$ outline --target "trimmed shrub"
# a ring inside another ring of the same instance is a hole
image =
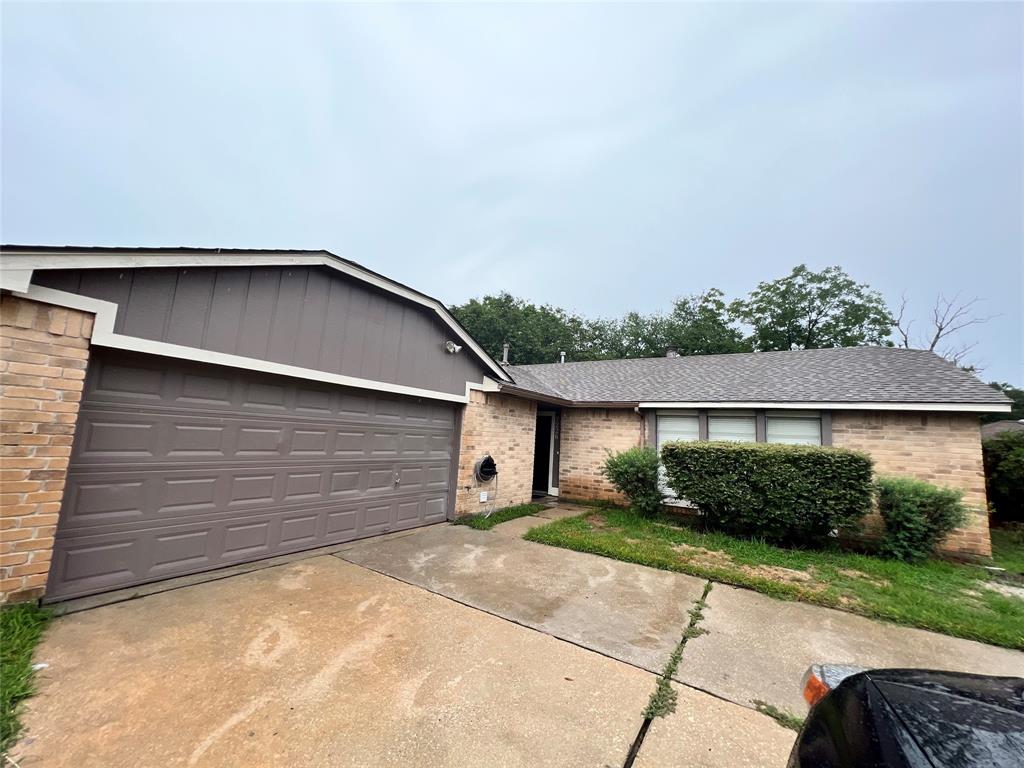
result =
[[[983,453],[987,496],[995,511],[996,516],[1000,522],[1024,522],[1024,432],[1005,432],[983,441]]]
[[[885,530],[879,549],[881,555],[909,562],[916,562],[927,558],[933,554],[936,546],[953,530],[966,522],[966,512],[961,502],[962,491],[938,487],[919,480],[901,477],[881,477],[876,481],[879,511],[885,523]]]
[[[659,478],[659,462],[657,450],[650,447],[637,447],[612,455],[605,461],[601,471],[609,480],[616,489],[628,498],[633,509],[644,516],[651,516],[657,513],[664,501],[665,496],[660,487]]]
[[[679,497],[693,504],[704,515],[709,526],[736,535],[759,537],[771,543],[808,546],[823,546],[834,531],[854,528],[873,505],[872,460],[865,454],[845,449],[813,446],[719,442],[677,442],[664,445],[661,456],[670,486]]]

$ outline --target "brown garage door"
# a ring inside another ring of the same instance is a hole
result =
[[[436,522],[446,519],[455,417],[454,405],[143,355],[94,351],[86,384],[56,539],[47,599],[69,598]]]

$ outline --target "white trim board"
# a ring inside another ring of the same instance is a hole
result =
[[[2,254],[6,266],[13,264],[12,274],[28,272],[29,280],[33,269],[65,269],[179,267],[252,266],[325,266],[430,309],[503,381],[512,382],[511,378],[477,343],[458,323],[441,302],[327,253],[292,254],[256,253],[247,254],[189,253],[161,253],[157,250],[152,253],[87,252],[55,253],[26,252],[13,249]],[[18,274],[16,285],[27,284],[27,279]]]
[[[317,381],[357,388],[466,404],[471,389],[493,391],[486,377],[484,383],[467,382],[466,393],[462,395],[337,374],[264,360],[118,334],[113,331],[117,308],[116,303],[30,284],[29,290],[15,294],[41,302],[81,310],[95,314],[91,345],[101,346],[267,373]]]
[[[940,403],[856,402],[783,402],[757,401],[735,402],[701,401],[671,402],[653,402],[639,402],[639,409],[742,409],[817,410],[875,410],[898,411],[948,411],[981,413],[992,412],[1009,412],[1013,407],[1009,404]]]

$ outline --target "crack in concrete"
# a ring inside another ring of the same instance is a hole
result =
[[[632,768],[654,719],[667,716],[675,711],[677,700],[677,692],[671,687],[683,657],[686,644],[690,639],[706,632],[697,625],[704,619],[703,610],[706,606],[707,597],[714,583],[708,579],[701,596],[689,612],[690,620],[657,681],[656,688],[652,693],[644,713],[644,719],[626,757],[623,768]]]

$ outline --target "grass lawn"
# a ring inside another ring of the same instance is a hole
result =
[[[748,588],[779,598],[803,601],[1010,648],[1024,649],[1024,599],[1000,593],[987,586],[995,583],[992,575],[981,567],[934,560],[915,565],[837,550],[817,551],[785,549],[754,540],[741,539],[718,533],[702,533],[670,518],[644,519],[628,510],[602,509],[536,527],[524,536],[528,540],[688,574]],[[1020,538],[1001,547],[1001,564],[1019,562],[1023,556]]]
[[[1020,525],[1010,528],[994,528],[990,530],[995,564],[1015,576],[1017,581],[1024,581],[1024,525]]]
[[[517,518],[534,514],[539,511],[544,509],[547,505],[541,504],[528,503],[509,507],[495,511],[489,516],[474,514],[460,516],[452,522],[457,525],[466,525],[479,530],[488,530],[501,523]]]
[[[0,609],[0,755],[4,755],[21,731],[18,717],[21,701],[33,693],[32,654],[50,618],[49,612],[31,605],[17,605]]]

